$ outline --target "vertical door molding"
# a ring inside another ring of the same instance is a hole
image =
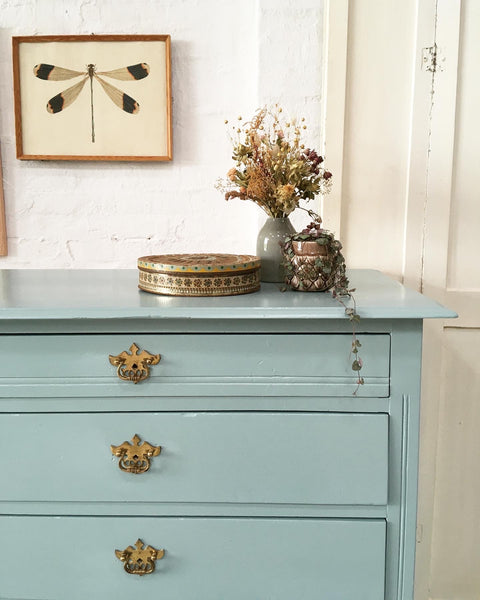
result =
[[[425,208],[425,228],[423,274],[423,288],[427,294],[440,301],[444,301],[447,282],[450,218],[450,211],[453,181],[457,89],[461,2],[449,0],[437,0],[436,35],[435,41],[439,55],[444,59],[437,62],[437,66],[432,94],[429,154],[427,182],[427,194]]]
[[[411,118],[409,136],[409,162],[407,176],[407,187],[405,226],[403,278],[405,284],[418,290],[422,290],[424,242],[425,212],[427,197],[428,169],[430,138],[430,124],[432,105],[434,98],[433,92],[435,80],[435,72],[427,70],[422,60],[423,49],[435,46],[436,32],[436,10],[437,0],[424,0],[417,3],[416,44],[412,69],[412,95]]]
[[[441,302],[445,302],[447,278],[451,196],[454,171],[454,149],[461,3],[454,0],[418,0],[417,33],[414,73],[405,228],[404,282]],[[435,540],[435,498],[439,436],[444,390],[442,373],[444,369],[444,327],[442,322],[426,322],[425,326],[422,394],[417,556],[416,561],[415,600],[427,600],[430,596],[433,556]],[[428,54],[425,48],[431,48],[437,54],[433,72],[422,58]]]
[[[326,158],[326,166],[333,174],[333,187],[331,193],[322,201],[321,212],[326,228],[333,231],[337,238],[341,239],[342,211],[342,197],[344,142],[346,91],[347,77],[348,19],[349,0],[325,0],[324,11],[324,44],[323,83],[322,87],[324,95],[322,106],[322,127],[324,134],[324,151]]]
[[[406,284],[421,290],[440,301],[444,301],[447,280],[450,209],[453,175],[454,148],[461,2],[454,0],[423,0],[418,2],[417,45],[415,57],[408,181],[408,192],[406,208],[404,279]],[[427,48],[435,48],[437,52],[435,71],[430,71],[422,62],[422,51]]]

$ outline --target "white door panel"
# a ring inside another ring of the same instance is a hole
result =
[[[415,600],[479,600],[480,460],[480,359],[480,221],[480,2],[476,0],[407,0],[403,2],[380,2],[376,0],[330,0],[327,4],[336,20],[328,26],[325,114],[326,157],[334,156],[336,189],[323,203],[324,225],[340,234],[349,267],[379,268],[452,308],[460,315],[457,320],[425,323],[419,504]],[[432,71],[423,61],[424,47],[437,49],[436,66]]]

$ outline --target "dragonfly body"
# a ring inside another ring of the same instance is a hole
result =
[[[51,98],[45,107],[49,113],[54,114],[62,111],[74,102],[81,92],[87,80],[90,80],[91,111],[92,121],[92,142],[95,142],[94,121],[93,80],[97,81],[112,101],[121,109],[130,114],[137,114],[141,108],[138,102],[128,95],[105,80],[103,76],[124,81],[139,80],[149,76],[149,67],[145,62],[109,71],[97,72],[95,64],[88,64],[86,71],[78,71],[40,62],[33,70],[35,76],[43,80],[60,81],[81,77],[80,81]]]

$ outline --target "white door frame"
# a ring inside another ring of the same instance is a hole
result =
[[[472,307],[478,304],[478,292],[467,293],[447,289],[451,193],[453,180],[457,82],[462,2],[458,0],[417,0],[411,9],[416,11],[416,26],[414,62],[411,66],[411,100],[405,210],[403,279],[405,284],[416,289],[462,313],[458,322],[427,322],[425,326],[420,471],[415,599],[425,600],[429,599],[430,567],[432,544],[439,409],[443,402],[440,373],[443,357],[443,332],[445,326],[480,326],[480,316]],[[348,71],[349,0],[325,0],[323,109],[322,123],[325,134],[325,152],[329,167],[334,174],[335,184],[331,194],[322,208],[322,215],[329,228],[341,239],[342,233],[342,199],[346,96]],[[424,48],[436,47],[436,71],[430,71],[424,61]]]
[[[320,213],[330,229],[334,232],[337,238],[341,240],[342,208],[342,194],[344,147],[345,113],[347,77],[348,23],[349,0],[324,0],[324,19],[323,74],[322,130],[324,134],[324,151],[329,169],[334,175],[334,185],[327,201],[321,206]]]

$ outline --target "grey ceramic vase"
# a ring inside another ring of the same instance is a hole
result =
[[[257,239],[257,245],[256,252],[261,260],[261,268],[260,275],[261,281],[266,282],[281,283],[285,280],[284,270],[282,265],[283,259],[282,245],[287,237],[294,234],[295,230],[288,217],[280,218],[268,217],[265,223],[259,232]]]

